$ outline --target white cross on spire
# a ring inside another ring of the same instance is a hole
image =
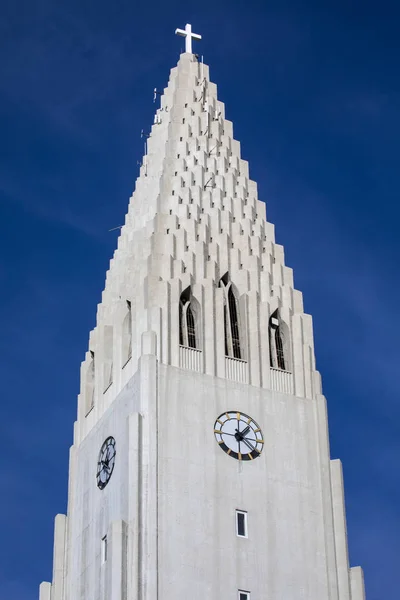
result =
[[[184,30],[177,28],[175,32],[175,34],[185,37],[185,52],[188,53],[192,53],[192,39],[196,39],[200,40],[201,39],[201,35],[192,33],[192,29],[191,24],[186,24],[185,28]]]

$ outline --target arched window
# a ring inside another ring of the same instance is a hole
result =
[[[128,311],[124,319],[122,326],[122,366],[125,366],[127,362],[131,359],[132,355],[132,323],[131,302],[126,300]]]
[[[220,285],[224,290],[224,316],[225,338],[225,356],[241,359],[242,355],[240,339],[239,314],[237,300],[232,288],[232,285],[228,277],[227,273],[220,281]]]
[[[198,348],[198,343],[196,331],[196,320],[192,305],[193,301],[191,297],[191,290],[189,286],[180,296],[179,309],[179,341],[180,345],[192,348]]]
[[[94,406],[95,379],[95,355],[93,351],[90,351],[90,359],[86,373],[85,392],[85,414],[88,414]]]
[[[278,308],[271,316],[269,322],[269,336],[270,358],[270,366],[279,369],[289,371],[289,361],[290,357],[289,348],[289,338],[286,324],[281,321]]]

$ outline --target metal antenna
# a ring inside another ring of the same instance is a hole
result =
[[[153,103],[155,103],[157,96],[158,95],[162,96],[162,92],[158,91],[157,88],[154,88],[153,93],[154,94],[153,97]]]
[[[110,232],[120,229],[124,226],[122,225],[120,226],[118,226],[108,230]]]

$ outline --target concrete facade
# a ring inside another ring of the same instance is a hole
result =
[[[247,162],[240,158],[240,149],[207,68],[193,54],[184,53],[172,71],[147,142],[147,148],[110,269],[81,372],[81,384],[70,464],[67,516],[56,516],[52,583],[41,583],[39,600],[175,600],[179,598],[237,600],[239,589],[251,593],[251,600],[364,600],[363,571],[349,568],[341,463],[330,460],[326,405],[315,363],[311,317],[303,313],[302,294],[294,289],[292,269],[285,266],[283,248],[274,242],[274,227],[266,220],[265,203],[258,199],[256,184],[249,179]],[[250,415],[261,427],[265,445],[259,457],[248,462],[233,459],[218,446],[213,426],[220,413],[233,410]],[[99,451],[106,437],[113,436],[116,444],[115,468],[104,490],[95,485]],[[248,538],[236,536],[236,509],[247,512]],[[181,315],[190,305],[193,321]]]

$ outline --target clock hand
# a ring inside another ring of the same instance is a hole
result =
[[[244,436],[249,432],[250,428],[249,424],[242,432],[240,432],[242,436]]]
[[[253,450],[256,448],[254,447],[248,442],[246,438],[242,438],[242,440],[248,447],[249,448],[252,450]]]

